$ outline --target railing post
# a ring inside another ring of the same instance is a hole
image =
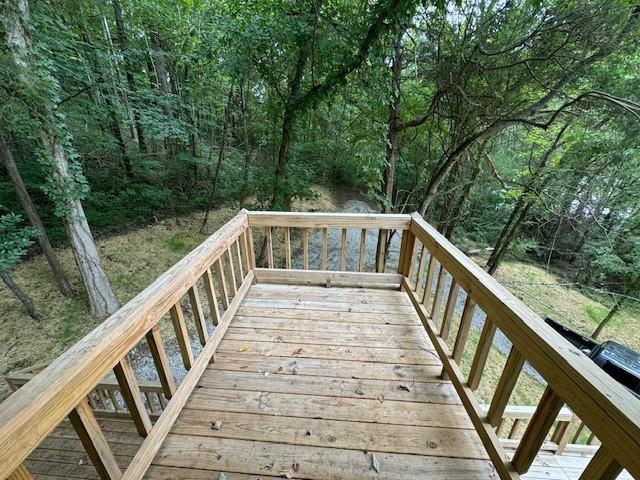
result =
[[[98,474],[102,480],[116,480],[120,478],[122,473],[102,431],[86,399],[83,399],[70,413],[68,417]],[[19,478],[31,478],[29,477],[16,477]]]
[[[528,471],[547,435],[564,404],[561,398],[548,386],[547,386],[536,410],[528,425],[512,460],[513,467],[519,474],[523,474]]]
[[[199,340],[202,346],[205,346],[208,336],[208,331],[197,288],[196,284],[189,289],[188,294],[191,306],[193,311],[196,329],[198,334]]]
[[[388,230],[384,229],[380,229],[378,236],[378,242],[376,252],[376,272],[380,273],[384,272],[385,267],[386,253],[386,243],[388,232]]]
[[[622,467],[619,463],[609,452],[604,446],[601,446],[593,457],[580,477],[580,480],[615,480],[622,471]]]
[[[210,269],[207,269],[203,275],[203,280],[212,319],[212,323],[216,326],[218,325],[220,318],[219,308],[212,275]]]
[[[561,455],[564,451],[569,441],[570,435],[572,428],[577,421],[577,417],[573,415],[570,421],[559,422],[552,436],[551,441],[556,443],[557,447],[555,453],[557,455]]]
[[[125,355],[114,368],[114,373],[119,384],[121,392],[138,432],[142,436],[147,436],[152,428],[152,424],[143,402],[140,389],[131,365],[127,357]]]
[[[398,263],[398,272],[404,276],[409,276],[410,270],[411,270],[412,260],[415,244],[415,236],[411,230],[403,230],[402,244],[405,246],[401,250],[400,257]],[[379,235],[382,235],[383,230],[381,230]],[[385,241],[386,239],[386,230],[384,230],[385,234]],[[381,255],[384,256],[384,250]]]
[[[171,319],[174,327],[176,338],[181,354],[184,366],[186,370],[190,369],[193,363],[194,359],[188,332],[185,321],[180,301],[179,301],[171,307],[170,312]]]
[[[33,480],[33,476],[29,472],[25,465],[22,464],[16,468],[9,476],[6,480]]]

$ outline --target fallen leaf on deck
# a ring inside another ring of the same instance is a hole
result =
[[[284,371],[284,369],[281,365],[277,370],[278,373],[280,373]]]
[[[377,397],[378,401],[381,403],[383,403],[385,398],[383,394],[379,394]]]
[[[295,463],[292,465],[292,469],[294,472],[298,472],[300,468],[300,467],[299,463]]]
[[[248,347],[247,346],[243,346],[237,350],[239,351],[237,352],[243,352],[248,351]]]
[[[402,391],[410,392],[410,390],[407,386],[403,385],[398,385],[397,388],[397,390]]]
[[[222,422],[218,420],[219,421],[212,422],[211,424],[211,428],[216,431],[221,429],[222,423]]]
[[[380,465],[378,460],[375,454],[372,454],[372,466],[374,470],[378,473],[380,473]]]
[[[288,471],[283,471],[279,473],[280,476],[285,478],[289,479],[293,478],[293,474],[291,470],[286,470]]]
[[[298,355],[302,354],[303,350],[303,348],[300,348],[296,349],[293,353],[293,355]]]
[[[356,388],[355,393],[362,396],[363,394],[364,396],[364,392],[360,389],[357,389]]]

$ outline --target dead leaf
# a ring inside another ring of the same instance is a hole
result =
[[[211,422],[211,427],[212,429],[217,431],[221,429],[222,423],[220,420],[218,420],[214,422]]]
[[[364,392],[360,389],[356,389],[355,392],[358,396],[359,395],[363,396],[364,394]]]
[[[410,388],[404,385],[398,385],[397,388],[397,390],[402,391],[410,392]]]
[[[244,352],[248,351],[248,346],[243,346],[238,349],[238,352]]]
[[[281,365],[277,370],[278,373],[280,373],[284,371],[284,369]]]
[[[293,474],[291,470],[286,470],[288,471],[281,471],[279,474],[281,477],[289,479],[293,478]]]
[[[299,463],[296,463],[292,464],[292,469],[294,472],[298,472],[300,468],[300,467]]]
[[[298,355],[302,354],[303,350],[303,348],[300,348],[296,349],[293,353],[293,355]]]
[[[375,454],[372,453],[372,457],[371,458],[372,462],[372,466],[374,470],[378,473],[380,473],[380,465],[378,460]]]
[[[379,394],[377,397],[378,401],[381,403],[383,403],[385,398],[383,394]]]

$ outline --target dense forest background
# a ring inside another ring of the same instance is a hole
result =
[[[601,320],[596,336],[625,304],[633,304],[640,295],[640,104],[640,7],[627,0],[412,1],[202,0],[109,0],[94,2],[59,0],[4,0],[0,60],[0,152],[6,168],[0,171],[1,278],[36,319],[40,316],[27,291],[11,278],[11,269],[26,255],[44,251],[53,272],[61,295],[74,295],[52,247],[71,246],[93,316],[101,319],[119,308],[92,237],[120,232],[178,214],[211,211],[226,205],[287,210],[295,199],[312,199],[314,184],[351,186],[363,192],[385,212],[419,212],[448,237],[472,252],[487,251],[486,268],[493,274],[506,256],[515,255],[563,272],[566,281],[596,295],[607,294],[608,313]]]

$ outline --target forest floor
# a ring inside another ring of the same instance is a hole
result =
[[[86,298],[79,293],[71,299],[64,299],[56,288],[44,258],[39,255],[24,261],[11,272],[16,283],[32,297],[36,306],[43,316],[43,321],[36,322],[26,315],[19,304],[6,289],[0,289],[0,375],[38,363],[51,361],[94,328],[97,323],[88,316]],[[239,210],[237,206],[212,211],[205,233],[199,232],[203,212],[163,220],[125,233],[96,239],[105,270],[120,301],[124,304],[234,215]],[[503,263],[497,273],[497,279],[541,316],[550,316],[588,336],[610,308],[573,288],[560,275],[546,272],[542,266],[522,261],[509,260]],[[613,339],[640,351],[640,309],[625,308],[605,329],[600,340]],[[346,202],[356,197],[363,200],[358,193],[347,189],[335,191],[316,186],[317,199],[295,203],[294,209],[301,211],[339,211]],[[489,401],[505,362],[505,356],[494,348],[491,352],[486,371],[478,392],[481,402]],[[544,387],[529,375],[522,374],[510,403],[517,404],[535,404],[542,393]],[[58,252],[60,260],[76,292],[82,292],[80,279],[69,248],[59,248]],[[466,373],[479,338],[479,331],[471,330],[462,368]],[[4,381],[0,381],[0,401],[10,392]],[[474,258],[482,266],[483,258]]]

